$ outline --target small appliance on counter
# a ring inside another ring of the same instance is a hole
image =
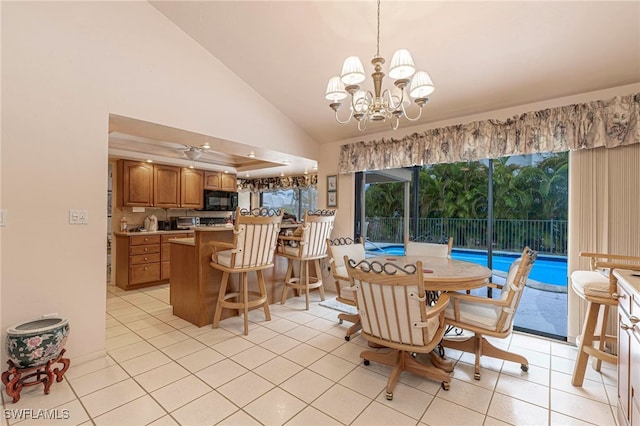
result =
[[[149,232],[153,232],[158,231],[158,221],[156,216],[155,215],[151,215],[144,219],[144,229]]]
[[[166,220],[162,221],[163,220],[159,220],[158,223],[158,230],[161,231],[167,231],[171,230],[171,225],[170,221]]]
[[[200,225],[200,217],[172,217],[170,223],[171,221],[171,230],[177,230],[192,229],[192,228]]]

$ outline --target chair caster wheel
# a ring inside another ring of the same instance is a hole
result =
[[[529,366],[527,365],[521,364],[521,370],[524,372],[528,372]]]
[[[393,393],[387,392],[386,393],[386,399],[391,401],[392,399],[393,401]]]
[[[350,341],[350,336],[345,336],[345,339],[347,342]]]
[[[480,373],[474,373],[474,379],[476,380],[480,380]]]
[[[339,324],[343,324],[343,319],[339,319]]]
[[[366,366],[370,365],[370,361],[365,359],[363,363],[364,363],[365,367]]]
[[[450,388],[450,383],[448,382],[442,382],[441,385],[442,389],[446,391],[448,391]]]

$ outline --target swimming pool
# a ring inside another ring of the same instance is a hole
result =
[[[529,275],[530,279],[544,283],[560,286],[567,286],[567,257],[559,257],[539,255]],[[453,249],[451,257],[457,260],[467,261],[487,266],[487,253],[483,251],[479,251],[458,249]],[[511,263],[520,255],[514,253],[494,252],[492,269],[507,272]],[[387,254],[399,256],[404,255],[404,246],[396,245],[366,251],[369,253],[374,254]]]

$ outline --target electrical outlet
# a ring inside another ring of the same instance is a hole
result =
[[[7,225],[7,210],[0,210],[0,227],[6,227]]]

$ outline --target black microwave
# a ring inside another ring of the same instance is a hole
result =
[[[235,211],[238,205],[238,193],[236,192],[219,191],[211,190],[204,190],[204,206],[203,210],[208,211]]]

